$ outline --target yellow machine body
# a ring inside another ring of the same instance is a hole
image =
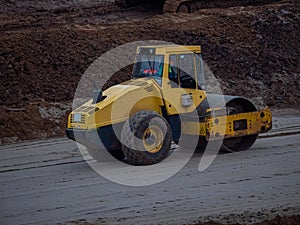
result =
[[[240,137],[262,133],[269,131],[272,127],[272,116],[271,112],[269,108],[265,108],[264,110],[254,112],[242,113],[236,115],[214,116],[210,116],[205,119],[205,122],[195,123],[197,122],[184,122],[183,127],[182,133],[190,135],[196,135],[203,136],[208,141],[225,139],[229,138]],[[235,129],[235,123],[243,123],[244,129]]]
[[[91,148],[104,148],[94,139],[100,138],[105,148],[109,151],[121,148],[119,137],[124,123],[132,116],[141,111],[149,111],[156,112],[168,121],[172,129],[173,141],[177,143],[181,135],[192,135],[202,137],[207,141],[251,136],[252,137],[262,132],[266,132],[272,128],[272,115],[268,107],[259,110],[247,99],[241,97],[225,96],[224,106],[216,107],[207,102],[210,96],[205,93],[205,79],[200,46],[142,46],[137,49],[137,57],[134,67],[132,80],[110,87],[102,93],[103,97],[98,101],[92,99],[70,113],[67,126],[67,136]],[[143,68],[148,63],[144,63],[145,58],[153,58],[149,65],[154,65],[151,69]],[[120,127],[116,130],[111,128],[114,126]],[[230,109],[236,110],[229,114]],[[178,119],[182,116],[188,119]],[[218,99],[224,98],[219,94]]]
[[[103,94],[106,98],[102,101],[93,105],[91,100],[87,102],[75,110],[69,115],[68,122],[68,128],[83,129],[94,129],[126,121],[129,116],[141,110],[149,110],[161,113],[161,106],[163,106],[163,102],[160,93],[160,91],[153,81],[144,79],[140,79],[139,81],[129,81],[112,87],[103,92]],[[78,122],[74,121],[75,114],[82,116],[83,120]],[[139,96],[143,96],[142,100]]]

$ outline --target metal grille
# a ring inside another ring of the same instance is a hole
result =
[[[151,92],[153,91],[153,87],[151,86],[149,86],[145,88],[146,91]]]
[[[85,119],[86,116],[83,114],[81,114],[81,122],[74,122],[74,114],[71,114],[70,121],[70,123],[79,123],[84,124],[85,122],[86,117]]]

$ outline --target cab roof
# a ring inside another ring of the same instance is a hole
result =
[[[154,50],[155,54],[164,54],[168,53],[169,54],[188,53],[201,53],[201,46],[190,46],[172,45],[159,45],[157,46],[139,46],[137,49],[137,53],[139,53],[142,51],[148,50],[150,51],[151,49]]]

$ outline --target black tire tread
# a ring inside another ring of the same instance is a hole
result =
[[[121,138],[122,148],[123,152],[127,159],[130,164],[137,165],[150,165],[158,163],[165,159],[168,156],[171,144],[171,130],[169,125],[167,121],[157,113],[152,111],[140,111],[129,118],[129,121],[125,123],[122,131]],[[167,126],[167,130],[162,149],[158,153],[152,154],[148,152],[144,151],[138,151],[141,149],[135,150],[131,148],[137,145],[133,142],[132,133],[136,137],[140,139],[141,135],[140,131],[141,127],[146,127],[150,120],[156,117],[162,119]]]

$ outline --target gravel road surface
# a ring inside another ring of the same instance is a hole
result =
[[[188,224],[198,221],[211,219],[223,222],[234,222],[249,223],[271,218],[277,214],[298,214],[300,207],[300,133],[293,132],[283,136],[260,138],[251,150],[244,152],[218,155],[212,165],[205,172],[198,172],[198,166],[201,155],[194,155],[188,164],[177,174],[165,182],[145,187],[128,187],[113,183],[100,176],[90,168],[78,150],[76,144],[66,139],[54,139],[46,141],[29,142],[0,146],[0,224],[4,225],[13,224],[82,224],[86,221],[104,224]],[[299,117],[294,117],[294,121],[299,122]],[[281,122],[285,126],[291,126],[286,122]],[[275,130],[284,128],[276,125]],[[131,174],[123,174],[129,178]]]

